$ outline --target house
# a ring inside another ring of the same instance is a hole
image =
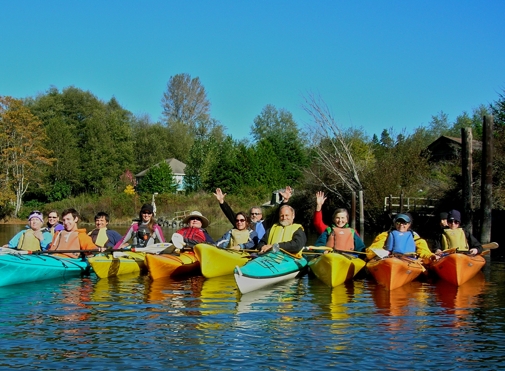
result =
[[[430,144],[427,149],[430,153],[430,162],[448,161],[457,160],[461,158],[462,145],[462,139],[455,137],[441,136]],[[482,151],[482,142],[477,140],[472,140],[472,151]]]
[[[185,190],[184,181],[186,164],[185,164],[178,160],[174,158],[170,158],[165,160],[165,161],[170,167],[174,176],[174,180],[177,185],[177,192],[181,192]],[[135,175],[136,181],[138,185],[144,176],[150,168],[148,168]],[[157,166],[161,163],[158,163],[153,166]]]

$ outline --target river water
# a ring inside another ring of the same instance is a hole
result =
[[[193,370],[321,370],[331,368],[339,370],[385,370],[468,369],[491,370],[505,369],[505,285],[505,263],[493,262],[486,266],[482,274],[459,288],[443,282],[419,282],[388,292],[363,274],[353,282],[330,289],[315,278],[306,276],[272,288],[241,295],[237,290],[232,275],[205,280],[201,277],[153,280],[146,276],[123,276],[101,280],[94,276],[64,280],[48,281],[0,288],[2,319],[0,323],[0,369],[43,370],[130,370],[186,369]],[[17,228],[10,226],[0,226],[0,232],[9,233]]]

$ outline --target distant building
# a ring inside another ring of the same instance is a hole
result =
[[[174,180],[177,185],[177,192],[181,192],[185,190],[185,186],[184,181],[186,164],[185,164],[178,160],[174,158],[169,158],[163,162],[167,163],[170,167],[174,176]],[[140,183],[145,174],[153,167],[146,169],[135,175],[136,180],[137,184],[141,184]],[[158,163],[152,166],[159,166],[160,163]]]
[[[462,145],[462,139],[455,137],[441,136],[429,145],[427,148],[430,154],[430,162],[448,161],[452,161],[461,159]],[[472,140],[472,147],[473,151],[482,151],[482,142],[477,140]]]

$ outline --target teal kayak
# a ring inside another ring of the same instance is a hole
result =
[[[294,278],[301,275],[307,265],[307,260],[304,258],[296,258],[281,251],[269,252],[254,259],[248,262],[242,267],[236,267],[234,273],[235,280],[240,292],[243,294],[269,286]]]
[[[88,275],[90,270],[88,262],[84,259],[66,258],[59,256],[39,254],[41,255],[32,255],[12,253],[0,254],[0,286],[5,286],[51,279],[73,277],[78,277],[82,275]]]

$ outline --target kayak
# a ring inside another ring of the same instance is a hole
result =
[[[0,270],[2,273],[0,276],[0,286],[5,286],[39,281],[60,278],[77,277],[89,275],[90,269],[88,262],[84,259],[79,258],[77,259],[46,254],[32,255],[12,253],[0,254]]]
[[[147,268],[152,279],[157,279],[165,277],[172,277],[184,275],[196,274],[200,274],[200,263],[193,252],[183,252],[179,254],[162,254],[158,255],[152,254],[147,254],[146,258]]]
[[[327,285],[331,287],[336,287],[349,280],[350,280],[365,266],[366,262],[352,254],[348,253],[335,253],[322,254],[318,257],[308,262],[308,266],[318,279],[322,281]]]
[[[240,267],[244,265],[251,259],[250,254],[239,250],[223,249],[212,245],[204,244],[197,244],[194,248],[195,255],[200,262],[202,275],[206,278],[210,278],[233,274],[236,265]]]
[[[415,259],[404,256],[400,257],[396,256],[390,256],[382,259],[374,259],[367,262],[366,266],[368,270],[379,284],[383,286],[388,290],[393,290],[402,286],[412,281],[425,271],[425,268]]]
[[[453,253],[442,257],[438,260],[431,263],[430,268],[433,271],[442,279],[451,283],[457,286],[461,285],[473,278],[482,268],[485,264],[485,258],[480,255],[470,255],[459,253]]]
[[[140,273],[147,270],[145,263],[145,253],[128,251],[126,252],[114,252],[110,254],[101,254],[87,258],[93,270],[99,278],[104,278],[127,274]]]
[[[254,259],[248,262],[242,267],[235,267],[234,273],[235,281],[241,293],[243,294],[295,278],[302,275],[302,271],[307,265],[307,260],[304,258],[296,258],[281,251],[269,252]]]

